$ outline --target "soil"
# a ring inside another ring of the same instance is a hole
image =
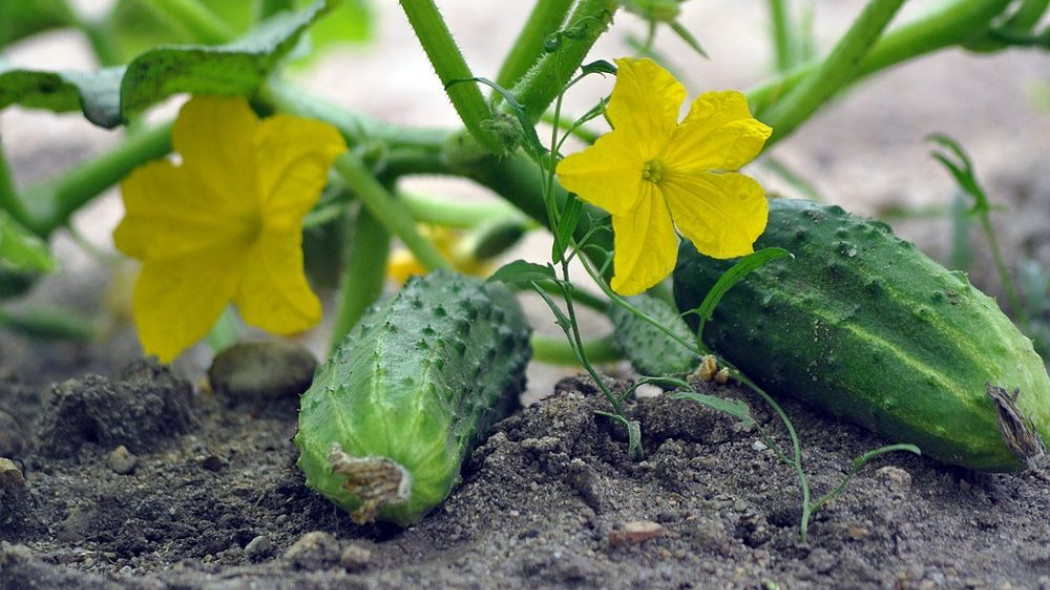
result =
[[[947,467],[907,454],[890,455],[867,466],[845,492],[814,516],[806,543],[799,539],[800,504],[796,479],[755,432],[715,410],[661,396],[639,399],[628,408],[645,433],[646,458],[638,463],[627,458],[625,434],[595,411],[608,408],[589,380],[564,379],[550,397],[503,421],[465,463],[462,484],[447,502],[416,526],[354,525],[346,514],[306,488],[294,462],[295,398],[247,407],[201,392],[159,365],[137,360],[115,377],[89,376],[41,389],[10,378],[0,385],[0,402],[20,423],[32,425],[14,463],[1,471],[0,588],[560,588],[1050,588],[1050,527],[1043,515],[1050,504],[1050,489],[1035,476],[981,474]],[[855,456],[886,441],[788,402],[787,408],[804,442],[806,470],[818,495],[837,485]],[[762,404],[736,387],[696,385],[720,396],[745,399],[781,446],[788,441]]]
[[[105,341],[88,343],[34,341],[0,332],[0,590],[27,588],[730,588],[1050,588],[1050,485],[1036,476],[977,474],[904,453],[887,454],[866,466],[844,492],[813,516],[806,542],[799,540],[800,493],[797,479],[752,430],[713,410],[659,396],[632,401],[627,409],[643,426],[646,459],[629,460],[624,433],[594,412],[608,408],[589,382],[548,366],[532,369],[527,400],[540,399],[498,425],[464,465],[462,483],[442,506],[411,529],[353,524],[346,514],[306,488],[294,461],[295,397],[249,402],[208,392],[199,380],[210,359],[199,350],[184,356],[173,370],[140,359],[133,331],[116,321]],[[1028,256],[1050,269],[1046,235],[1050,198],[1050,115],[1031,108],[1030,89],[1048,80],[1045,54],[1016,52],[984,58],[952,51],[889,73],[850,94],[775,149],[773,156],[807,179],[824,198],[865,214],[948,203],[953,182],[928,156],[927,133],[948,131],[967,147],[993,200],[1006,208],[993,218],[1009,266]],[[381,26],[376,47],[326,61],[307,85],[382,119],[411,124],[453,124],[454,116],[393,3],[380,2]],[[691,89],[749,86],[765,72],[767,40],[754,3],[684,3],[682,17],[699,31],[712,60],[697,67],[687,50],[673,43],[667,47]],[[111,145],[115,139],[70,119],[6,110],[0,121],[18,183],[33,182]],[[783,403],[802,440],[805,468],[817,496],[837,485],[859,454],[889,442],[788,400]],[[465,52],[480,71],[495,71],[501,54],[488,41],[510,42],[522,3],[449,2],[443,4],[454,30],[465,35]],[[53,240],[66,269],[41,283],[27,304],[67,304],[100,315],[108,274],[64,235]],[[82,237],[105,249],[120,208],[111,194],[73,220]],[[897,230],[943,261],[947,255],[947,219],[942,216],[894,223]],[[745,400],[779,445],[787,445],[786,432],[757,398],[735,385],[696,385],[716,395]],[[853,0],[819,6],[818,40],[831,40],[864,3]],[[44,66],[82,67],[76,42],[50,37],[24,54],[42,53]],[[991,294],[1001,293],[981,236],[974,234],[973,281]],[[594,52],[604,58],[625,54],[621,37]],[[763,183],[791,193],[791,187],[766,174]],[[550,328],[550,314],[534,314],[538,329]],[[725,19],[750,31],[706,25]]]

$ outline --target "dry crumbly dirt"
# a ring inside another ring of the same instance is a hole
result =
[[[0,588],[674,588],[1050,588],[1050,491],[1044,481],[1028,475],[987,475],[951,468],[908,454],[891,454],[868,465],[846,491],[813,518],[808,543],[798,540],[799,492],[793,475],[751,429],[714,410],[661,396],[639,400],[628,407],[645,432],[646,459],[637,463],[627,458],[624,433],[594,411],[608,408],[588,380],[563,380],[550,397],[499,423],[465,465],[462,483],[444,505],[411,529],[353,525],[347,515],[306,488],[294,462],[295,401],[286,399],[269,406],[237,406],[193,388],[161,366],[138,360],[114,378],[90,376],[46,388],[10,378],[0,383],[0,405],[26,427],[26,444],[14,465],[24,473],[26,493],[0,468]],[[806,469],[818,495],[834,487],[856,456],[885,442],[861,429],[837,422],[789,402],[785,405],[802,437]],[[718,395],[749,401],[757,418],[785,445],[784,430],[761,403],[735,386],[701,386]]]

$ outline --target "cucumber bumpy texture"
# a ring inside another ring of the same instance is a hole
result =
[[[775,261],[755,271],[728,292],[705,329],[704,341],[771,393],[790,395],[898,441],[917,444],[924,453],[944,462],[984,471],[1016,471],[1045,460],[1045,443],[1050,440],[1050,383],[1045,366],[1030,342],[999,309],[996,302],[973,287],[963,273],[949,271],[894,235],[886,224],[853,216],[839,208],[799,200],[771,199],[768,227],[755,249],[776,246],[792,251],[796,259]],[[699,255],[690,244],[684,243],[674,275],[676,300],[681,310],[695,308],[731,261],[718,261]]]
[[[515,409],[525,385],[525,369],[530,356],[529,329],[520,306],[508,289],[440,270],[425,277],[412,279],[395,295],[372,307],[325,365],[319,369],[309,390],[302,395],[298,432],[293,440],[300,451],[298,464],[306,476],[306,484],[352,514],[356,522],[367,522],[378,519],[409,527],[445,499],[459,479],[461,463],[489,427]]]

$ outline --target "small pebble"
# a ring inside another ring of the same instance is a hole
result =
[[[233,345],[217,355],[208,371],[208,378],[213,390],[217,393],[238,401],[248,401],[265,402],[269,400],[298,396],[310,386],[318,362],[312,353],[302,345],[282,340],[246,342]]]
[[[879,479],[890,492],[901,494],[905,493],[910,490],[912,482],[912,477],[906,470],[893,466],[885,466],[878,469],[875,473],[875,477]]]
[[[344,549],[340,558],[340,565],[348,572],[358,572],[367,568],[372,562],[373,556],[371,550],[352,544]]]
[[[283,558],[297,568],[308,570],[316,570],[328,568],[339,562],[341,555],[338,542],[332,534],[322,531],[312,531],[304,535],[285,551]]]
[[[250,560],[257,561],[267,558],[271,554],[273,546],[272,542],[267,535],[259,535],[252,539],[245,547],[245,553]]]
[[[664,527],[658,523],[645,520],[626,522],[620,529],[610,531],[608,539],[610,546],[631,545],[637,545],[654,538],[661,537],[664,533]]]
[[[764,442],[760,440],[755,440],[752,445],[752,449],[758,452],[762,452],[768,449],[768,446]]]
[[[212,454],[201,459],[200,464],[202,468],[210,471],[217,472],[221,470],[223,466],[223,460],[219,456]]]
[[[130,452],[123,444],[116,448],[108,455],[107,460],[110,469],[116,473],[122,475],[126,475],[130,474],[135,470],[138,461],[138,457]]]
[[[27,446],[25,433],[17,420],[7,412],[0,410],[0,457],[18,458]]]

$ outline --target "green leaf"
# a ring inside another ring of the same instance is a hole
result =
[[[0,300],[21,295],[31,287],[40,273],[54,270],[56,263],[51,255],[47,244],[11,217],[6,211],[0,210]]]
[[[324,20],[311,30],[310,38],[315,50],[337,44],[366,42],[371,39],[373,31],[374,16],[372,7],[367,0],[343,0],[332,13],[331,17]]]
[[[550,267],[534,263],[530,263],[523,260],[515,260],[501,267],[487,279],[487,282],[502,282],[512,284],[520,284],[552,280],[556,278],[554,270]]]
[[[7,212],[0,210],[0,270],[15,271],[36,271],[47,272],[55,269],[56,264],[46,243],[11,217]]]
[[[94,74],[13,70],[0,72],[0,110],[12,104],[63,112],[80,108],[91,122],[104,128],[113,128],[125,122],[127,117],[178,93],[251,95],[276,66],[295,46],[301,36],[313,22],[334,7],[335,0],[318,0],[299,13],[282,13],[261,24],[239,40],[222,46],[179,46],[158,48],[141,54],[124,68],[108,68]]]
[[[42,31],[73,25],[76,19],[64,0],[1,0],[0,5],[0,48]]]
[[[714,311],[724,295],[736,284],[752,271],[773,260],[786,257],[794,257],[791,253],[781,248],[774,248],[761,249],[741,259],[723,274],[707,294],[699,307],[685,313],[696,313],[699,317],[699,323],[697,331],[698,338],[702,337],[704,324],[712,318]]]
[[[730,415],[740,420],[745,428],[751,428],[755,423],[755,419],[751,416],[749,406],[744,402],[740,400],[731,400],[705,394],[701,394],[694,391],[685,391],[672,394],[672,399],[692,401]]]

